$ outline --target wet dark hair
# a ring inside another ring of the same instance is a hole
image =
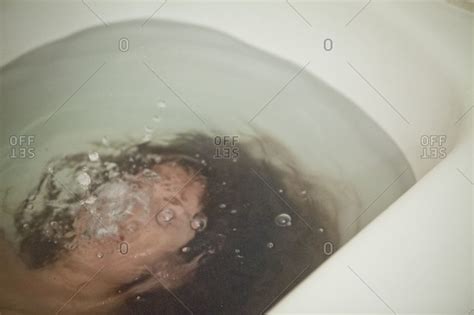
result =
[[[233,159],[215,158],[216,145],[212,137],[202,134],[183,134],[164,144],[146,143],[129,147],[117,154],[101,155],[101,162],[115,163],[119,169],[134,175],[153,166],[154,161],[150,156],[158,155],[162,157],[160,163],[172,161],[183,167],[193,174],[198,172],[206,179],[207,191],[203,200],[203,211],[208,219],[207,227],[186,245],[191,250],[177,253],[187,262],[202,254],[193,278],[171,292],[164,288],[141,294],[141,300],[130,299],[115,314],[187,314],[191,312],[195,314],[260,314],[273,304],[328,257],[323,253],[323,245],[329,241],[337,247],[336,226],[318,201],[319,193],[314,183],[298,171],[295,165],[278,162],[278,157],[268,156],[255,154],[256,147],[263,148],[269,144],[260,141],[258,146],[242,142],[238,144],[238,157]],[[36,268],[54,262],[70,240],[66,236],[68,231],[60,231],[55,238],[55,231],[46,235],[41,227],[52,219],[62,222],[71,229],[73,219],[66,211],[55,209],[50,203],[28,223],[28,229],[24,229],[27,199],[14,219],[21,239],[20,248],[21,256],[31,268]],[[87,154],[76,154],[64,158],[54,167],[59,170],[67,165],[79,170],[88,161]],[[48,179],[47,171],[42,178],[36,193],[44,186],[49,200],[59,199],[61,187]],[[110,171],[97,173],[90,190],[97,189],[101,182],[107,182]],[[291,225],[283,226],[274,221],[280,215],[290,215]],[[69,203],[78,203],[80,198],[73,195],[66,197]],[[280,152],[282,157],[286,156],[285,152]]]

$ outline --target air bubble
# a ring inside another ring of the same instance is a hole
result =
[[[223,203],[219,205],[220,210],[221,209],[225,209],[227,205],[224,203]]]
[[[151,139],[152,138],[152,134],[148,133],[146,133],[143,138],[142,141],[145,142],[149,142]]]
[[[64,233],[64,238],[70,238],[74,236],[75,236],[75,231],[71,231],[67,232],[65,235]]]
[[[235,209],[233,209],[229,212],[232,214],[236,214],[238,211]]]
[[[323,233],[325,231],[324,228],[322,228],[322,227],[317,230],[321,233]]]
[[[184,247],[180,250],[184,253],[188,253],[191,249],[190,247]]]
[[[86,204],[90,204],[88,205],[94,204],[97,199],[97,197],[93,195],[91,196],[90,196],[83,202]]]
[[[160,175],[156,172],[149,169],[145,169],[142,173],[144,177],[148,178],[150,178],[148,179],[153,178],[157,179],[159,176]]]
[[[107,170],[112,170],[119,167],[118,166],[116,163],[112,162],[105,162],[104,164]]]
[[[175,216],[175,214],[173,210],[169,208],[166,208],[164,209],[156,215],[156,222],[157,220],[158,224],[163,225],[168,223],[172,221]]]
[[[291,220],[292,220],[291,216],[285,213],[282,213],[275,217],[275,221],[274,219],[276,225],[282,227],[287,227],[292,225]]]
[[[91,182],[91,178],[90,177],[87,173],[83,172],[79,174],[76,179],[82,186],[89,186]]]
[[[159,110],[161,110],[167,107],[166,102],[162,100],[158,101],[156,105]]]
[[[102,144],[105,146],[109,146],[110,142],[109,144],[109,140],[107,136],[103,136],[101,140]]]
[[[271,248],[270,249],[274,247],[274,244],[272,242],[268,242],[270,243],[267,243],[267,248]]]
[[[89,160],[93,162],[98,161],[99,159],[99,153],[97,152],[91,152],[87,155],[89,156]]]
[[[28,229],[29,228],[29,224],[25,223],[24,223],[22,227],[24,228],[22,229]]]
[[[199,232],[203,231],[206,228],[207,224],[207,220],[206,216],[201,213],[199,213],[195,215],[191,221],[191,228]]]
[[[308,191],[304,190],[300,192],[301,196],[302,194],[303,196],[307,194],[307,192]]]
[[[169,277],[169,273],[167,272],[159,271],[157,274],[157,275],[159,278],[168,279]]]
[[[283,189],[279,189],[278,191],[280,194],[284,192],[284,190]]]
[[[103,253],[99,252],[98,254],[97,252],[97,258],[103,258],[104,257]]]

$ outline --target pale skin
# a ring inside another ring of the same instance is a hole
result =
[[[154,288],[164,288],[170,291],[190,280],[198,264],[199,256],[190,262],[184,262],[178,254],[187,243],[194,238],[197,231],[191,227],[191,220],[202,211],[202,199],[206,190],[206,183],[204,178],[171,162],[155,165],[152,170],[160,174],[160,179],[156,181],[147,179],[142,173],[131,178],[137,185],[137,189],[149,195],[152,207],[147,218],[143,220],[144,210],[137,205],[132,211],[120,224],[116,235],[98,239],[88,239],[78,237],[75,249],[64,253],[52,264],[40,269],[29,270],[13,251],[7,242],[0,238],[0,249],[4,258],[0,259],[0,314],[92,314],[110,311],[119,306],[127,299]],[[73,225],[76,235],[82,235],[92,217],[84,208],[76,217]],[[160,225],[155,219],[157,214],[165,209],[171,210],[174,216],[170,221]],[[122,293],[118,288],[145,275],[150,277]],[[100,204],[100,195],[96,202]]]

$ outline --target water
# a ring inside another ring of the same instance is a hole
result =
[[[0,221],[9,238],[15,238],[13,219],[17,207],[28,197],[23,228],[28,231],[35,222],[35,214],[46,206],[33,190],[46,170],[50,173],[58,187],[67,186],[59,194],[63,201],[78,193],[82,198],[70,201],[72,214],[83,205],[94,215],[109,214],[101,217],[102,221],[85,225],[83,241],[63,244],[66,249],[76,252],[94,240],[120,236],[121,220],[128,215],[133,205],[140,204],[144,211],[137,221],[128,222],[124,230],[131,236],[144,231],[143,225],[152,214],[149,197],[130,182],[123,181],[124,168],[115,162],[102,159],[133,143],[160,143],[183,131],[203,132],[215,136],[237,136],[241,143],[249,142],[255,134],[259,135],[266,159],[281,167],[297,167],[314,188],[283,178],[275,187],[257,177],[253,179],[282,209],[265,208],[271,203],[264,200],[257,206],[267,212],[278,211],[269,218],[269,225],[280,228],[271,240],[260,234],[256,253],[277,253],[291,244],[285,237],[296,228],[306,229],[299,216],[305,206],[289,209],[284,202],[306,205],[315,202],[334,224],[319,221],[310,226],[321,241],[337,239],[340,247],[386,208],[416,181],[403,154],[382,129],[347,99],[312,75],[304,72],[273,98],[300,67],[263,52],[225,35],[210,30],[175,23],[150,21],[144,29],[138,22],[129,22],[85,31],[33,51],[1,68],[1,134],[0,191],[3,198]],[[217,257],[221,246],[247,234],[250,226],[227,227],[232,233],[214,230],[212,235],[205,233],[216,223],[199,216],[190,216],[185,223],[190,229],[214,240],[214,246],[207,248],[205,242],[181,247],[180,251],[191,259],[195,253],[205,251]],[[34,158],[12,159],[9,136],[34,135]],[[228,253],[233,259],[225,263],[239,271],[247,263],[252,266],[253,248],[243,248],[256,240],[249,240]],[[221,216],[229,215],[236,220],[247,220],[245,203],[238,207],[222,199],[215,207]],[[64,172],[50,160],[79,152],[86,153],[79,168]],[[246,306],[233,310],[240,312],[257,309],[276,295],[269,291],[265,295],[257,294],[246,298]],[[57,243],[64,239],[71,227],[56,221],[46,229]],[[279,276],[285,285],[293,279],[292,271],[303,258],[302,252],[295,252],[293,266]],[[114,257],[105,247],[91,252],[94,264]],[[215,162],[212,156],[192,152],[189,156],[197,159],[202,168]],[[153,222],[174,223],[176,214],[172,210],[157,215]],[[137,250],[127,246],[128,257],[148,257],[151,246]],[[219,181],[219,186],[239,192],[245,186],[237,186],[227,179]],[[143,171],[144,180],[161,181],[161,175],[149,169]],[[125,37],[130,41],[130,49],[125,52],[118,50],[118,40]],[[127,172],[139,168],[136,155],[131,153]],[[220,286],[204,289],[225,292],[230,279],[222,279]],[[103,167],[106,180],[94,173],[98,166]],[[239,157],[231,157],[230,162],[239,166]],[[160,163],[161,156],[149,156],[156,163]],[[186,296],[186,286],[175,289]],[[186,270],[174,270],[173,274],[187,274]],[[148,297],[134,294],[144,303]],[[67,180],[74,173],[75,185]],[[200,314],[199,306],[195,306],[194,313]],[[305,251],[316,250],[308,246]]]

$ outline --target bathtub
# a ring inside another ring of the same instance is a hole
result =
[[[270,314],[374,313],[440,313],[467,314],[474,308],[472,192],[474,179],[472,172],[472,60],[472,13],[441,1],[419,2],[311,2],[297,1],[273,3],[267,2],[165,2],[116,3],[96,1],[63,1],[59,3],[44,1],[34,4],[36,10],[30,10],[31,1],[14,1],[0,4],[3,41],[0,66],[39,46],[90,27],[141,18],[145,24],[154,19],[164,19],[207,27],[228,34],[256,47],[301,66],[355,103],[386,132],[403,152],[416,178],[414,185],[270,310]],[[381,183],[381,193],[388,185]]]

